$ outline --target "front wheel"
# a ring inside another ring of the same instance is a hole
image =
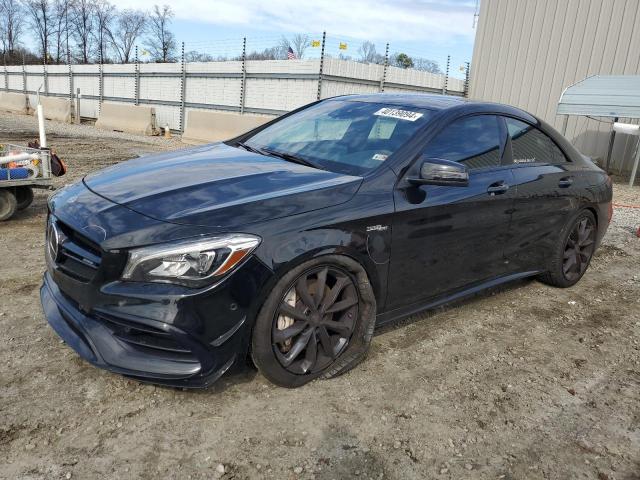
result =
[[[0,221],[7,220],[13,216],[17,209],[17,201],[15,196],[11,190],[4,188],[0,188]]]
[[[583,210],[568,223],[561,233],[559,241],[552,254],[547,272],[540,277],[542,282],[555,286],[565,288],[576,284],[583,276],[589,265],[595,249],[597,226],[593,213],[587,210]]]
[[[257,367],[266,378],[278,385],[291,388],[301,386],[318,377],[328,378],[348,371],[363,359],[369,347],[375,326],[376,308],[375,298],[366,273],[358,263],[348,257],[329,255],[306,262],[286,273],[277,283],[267,298],[256,320],[252,338],[252,357]]]

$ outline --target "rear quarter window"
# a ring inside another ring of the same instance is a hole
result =
[[[540,130],[533,126],[524,122],[511,118],[505,118],[507,129],[511,139],[513,162],[516,164],[539,163],[546,163],[559,164],[568,162],[567,158],[551,138]]]

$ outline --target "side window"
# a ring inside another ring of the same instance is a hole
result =
[[[524,122],[510,118],[505,118],[507,129],[511,138],[511,141],[514,163],[532,163],[541,162],[558,164],[567,162],[568,160],[562,152],[548,136],[536,128]]]
[[[435,137],[427,146],[424,153],[427,157],[438,158],[463,163],[470,169],[498,166],[501,164],[500,145],[500,130],[498,117],[493,115],[478,115],[462,118],[454,121]]]

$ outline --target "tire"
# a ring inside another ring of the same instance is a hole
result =
[[[579,281],[587,270],[594,252],[597,232],[596,220],[592,212],[588,210],[582,210],[569,221],[563,229],[549,261],[548,271],[538,277],[542,282],[557,287],[564,288],[571,287]]]
[[[0,221],[4,221],[7,220],[13,216],[17,209],[17,201],[15,196],[11,190],[7,189],[0,189]]]
[[[14,194],[16,198],[17,202],[17,211],[23,210],[29,207],[32,203],[34,199],[34,193],[32,188],[28,186],[24,186],[20,187],[16,187]]]
[[[261,373],[274,384],[289,388],[299,387],[319,377],[330,378],[345,373],[363,360],[369,348],[374,331],[376,315],[376,301],[368,276],[360,264],[348,257],[336,255],[328,255],[308,261],[294,268],[282,276],[268,296],[257,317],[252,336],[252,359]]]

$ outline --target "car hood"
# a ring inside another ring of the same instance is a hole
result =
[[[357,190],[363,178],[311,168],[273,157],[260,155],[220,143],[143,157],[118,164],[85,177],[83,183],[93,192],[107,199],[151,218],[177,224],[200,225],[227,229],[261,221],[298,214],[347,202]]]

